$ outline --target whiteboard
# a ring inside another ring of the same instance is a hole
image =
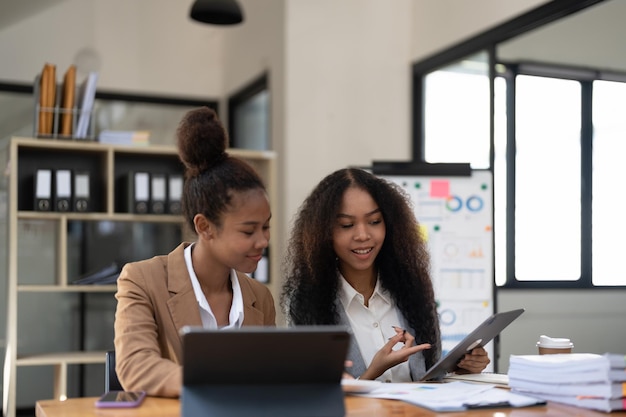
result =
[[[416,217],[420,224],[420,230],[427,243],[431,258],[431,272],[438,308],[441,331],[442,351],[444,355],[482,322],[494,313],[493,210],[492,176],[490,171],[472,171],[471,176],[421,176],[381,175],[381,177],[398,184],[410,195]],[[492,372],[495,361],[493,341],[485,347],[492,362],[485,371]]]

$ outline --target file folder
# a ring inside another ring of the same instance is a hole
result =
[[[72,189],[72,172],[68,169],[59,169],[55,171],[54,186],[54,204],[56,211],[63,212],[71,211]]]
[[[73,116],[75,100],[76,76],[76,66],[71,64],[64,76],[62,96],[61,125],[60,134],[64,136],[71,136],[73,132]]]
[[[180,214],[182,211],[181,201],[183,186],[183,179],[182,175],[176,174],[170,174],[168,177],[167,200],[167,212],[171,214]]]
[[[166,174],[161,174],[153,173],[150,177],[150,212],[154,214],[164,214],[165,212],[167,195],[166,190]]]
[[[38,211],[51,211],[52,187],[52,171],[49,169],[38,169],[35,174],[35,182],[34,209]]]
[[[90,207],[90,176],[89,172],[75,172],[74,177],[74,201],[73,206],[75,211],[80,212],[85,212],[89,211]]]

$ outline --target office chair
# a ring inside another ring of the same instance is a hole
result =
[[[118,379],[115,369],[115,350],[106,352],[105,371],[105,392],[116,390],[123,390],[122,386]]]

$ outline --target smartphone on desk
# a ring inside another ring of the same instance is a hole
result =
[[[113,390],[105,393],[95,403],[96,407],[101,408],[127,408],[138,407],[144,399],[147,394],[143,391],[117,391]]]

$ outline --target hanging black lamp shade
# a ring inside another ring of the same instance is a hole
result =
[[[190,14],[191,18],[197,21],[210,24],[221,25],[231,25],[241,23],[243,20],[243,12],[236,0],[195,0],[191,8]]]

